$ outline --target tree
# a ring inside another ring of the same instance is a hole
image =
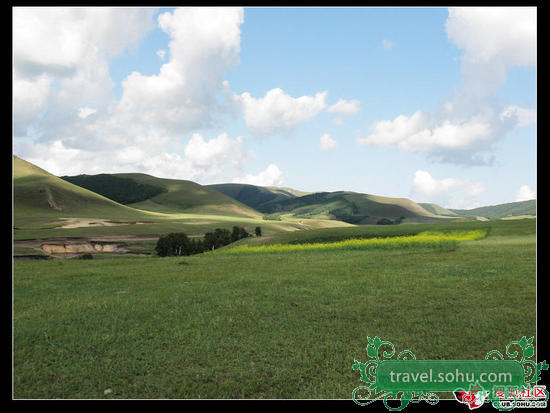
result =
[[[209,232],[205,234],[204,241],[205,245],[205,249],[212,250],[228,244],[232,242],[232,236],[231,238],[232,233],[228,230],[224,229],[216,228],[214,232]]]
[[[255,233],[256,237],[260,237],[262,236],[262,232],[261,227],[257,226],[255,229]]]
[[[190,255],[192,252],[190,247],[192,245],[189,239],[185,233],[172,233],[160,237],[155,248],[156,251],[159,256],[173,256]]]
[[[233,226],[233,228],[231,236],[231,242],[234,242],[240,240],[240,239],[249,237],[250,235],[246,230],[244,227]]]

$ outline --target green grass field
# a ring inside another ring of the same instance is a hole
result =
[[[360,384],[358,373],[351,368],[353,360],[366,360],[367,336],[391,341],[398,350],[409,349],[420,359],[482,359],[489,350],[503,350],[510,341],[536,335],[536,219],[520,220],[339,228],[269,234],[265,237],[239,241],[240,245],[266,245],[340,241],[351,238],[368,238],[418,234],[423,231],[488,230],[485,239],[462,241],[453,249],[425,248],[302,250],[248,254],[229,254],[223,250],[187,257],[110,258],[87,260],[14,260],[13,282],[13,381],[15,398],[219,398],[351,399],[352,390]]]

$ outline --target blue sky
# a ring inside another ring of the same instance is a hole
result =
[[[157,176],[191,180],[201,183],[239,182],[290,187],[307,191],[347,190],[437,203],[445,207],[466,208],[534,198],[536,194],[536,9],[356,8],[137,9],[106,8],[44,9],[15,8],[14,17],[14,153],[60,176],[82,173],[142,172]]]

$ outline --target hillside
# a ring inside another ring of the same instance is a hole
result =
[[[463,217],[474,217],[479,216],[491,219],[500,219],[518,216],[536,216],[536,199],[531,200],[487,206],[467,210],[459,209],[450,209],[451,212]]]
[[[307,218],[335,219],[354,224],[376,224],[381,218],[396,219],[403,217],[409,221],[422,222],[439,219],[432,213],[427,211],[413,201],[403,198],[393,198],[350,192],[340,191],[336,192],[325,192],[315,193],[299,197],[291,198],[277,202],[272,202],[262,205],[261,211],[270,214],[282,214],[288,216]]]
[[[309,194],[308,193],[288,188],[268,187],[264,187],[247,184],[229,183],[227,184],[221,184],[207,185],[208,187],[224,194],[246,205],[259,211],[265,208],[267,204],[279,202],[305,195]]]
[[[153,197],[159,194],[168,191],[163,187],[140,183],[133,179],[120,177],[108,174],[90,175],[83,174],[75,176],[62,176],[61,178],[76,185],[85,188],[102,195],[112,200],[126,205],[143,201]]]
[[[226,195],[207,187],[188,180],[165,179],[138,173],[125,173],[121,174],[105,174],[96,178],[104,181],[103,188],[96,189],[104,194],[112,191],[113,186],[118,186],[121,179],[129,181],[135,186],[149,189],[153,196],[143,196],[136,202],[128,203],[131,207],[143,210],[164,213],[192,213],[257,218],[261,217],[260,213]]]
[[[418,205],[419,205],[427,211],[432,213],[436,215],[445,216],[455,216],[455,218],[458,214],[450,210],[433,203],[418,203]]]
[[[118,203],[105,197],[61,179],[50,173],[20,158],[13,156],[13,190],[14,226],[23,226],[31,221],[50,220],[63,217],[82,217],[112,219],[143,219],[149,217],[146,213]]]

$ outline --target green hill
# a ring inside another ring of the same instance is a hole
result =
[[[341,191],[337,192],[321,192],[264,204],[258,209],[262,212],[269,214],[281,214],[296,217],[309,218],[335,219],[354,224],[376,224],[381,218],[396,219],[403,217],[409,221],[422,222],[439,219],[437,217],[409,199],[384,197],[367,194]]]
[[[208,187],[224,194],[250,207],[260,211],[269,203],[274,203],[294,198],[308,194],[308,193],[288,188],[268,187],[264,187],[246,184],[232,183],[220,184],[208,185]]]
[[[436,204],[430,203],[418,203],[418,206],[419,205],[427,211],[433,213],[434,215],[447,216],[455,216],[455,218],[458,214],[440,206]]]
[[[50,173],[16,156],[13,156],[13,191],[14,223],[16,227],[25,225],[31,222],[45,222],[61,218],[74,217],[82,217],[112,219],[144,219],[148,217],[146,213],[127,206],[122,205],[110,199],[61,179]]]
[[[531,200],[501,204],[476,208],[467,210],[459,209],[450,209],[451,212],[463,217],[474,217],[479,216],[491,219],[500,219],[519,216],[536,216],[536,199]]]
[[[121,173],[119,174],[109,174],[64,176],[63,179],[93,191],[113,200],[141,210],[163,213],[191,213],[221,215],[243,217],[259,218],[261,214],[247,206],[222,193],[191,181],[159,178],[150,175],[138,173]]]
[[[260,218],[261,214],[249,207],[220,192],[194,182],[185,180],[165,179],[139,173],[123,173],[119,174],[104,174],[85,177],[88,185],[94,182],[96,192],[106,196],[120,196],[121,202],[127,202],[128,206],[142,210],[164,213],[186,213],[207,214],[240,217]],[[141,192],[134,194],[132,199],[131,191],[121,192],[125,182],[129,187]],[[78,177],[66,177],[66,179],[73,179]]]
[[[219,184],[208,186],[266,214],[276,214],[299,218],[334,219],[354,224],[376,224],[381,218],[396,219],[403,217],[418,221],[432,220],[437,219],[436,214],[405,198],[393,198],[350,192],[329,192],[307,193],[287,188],[266,187],[244,184]]]
[[[108,174],[90,175],[83,174],[75,176],[63,176],[60,178],[79,186],[85,188],[102,195],[112,200],[126,205],[143,201],[153,197],[159,194],[167,191],[164,187],[156,186],[137,182],[136,180],[129,178],[124,178]]]

